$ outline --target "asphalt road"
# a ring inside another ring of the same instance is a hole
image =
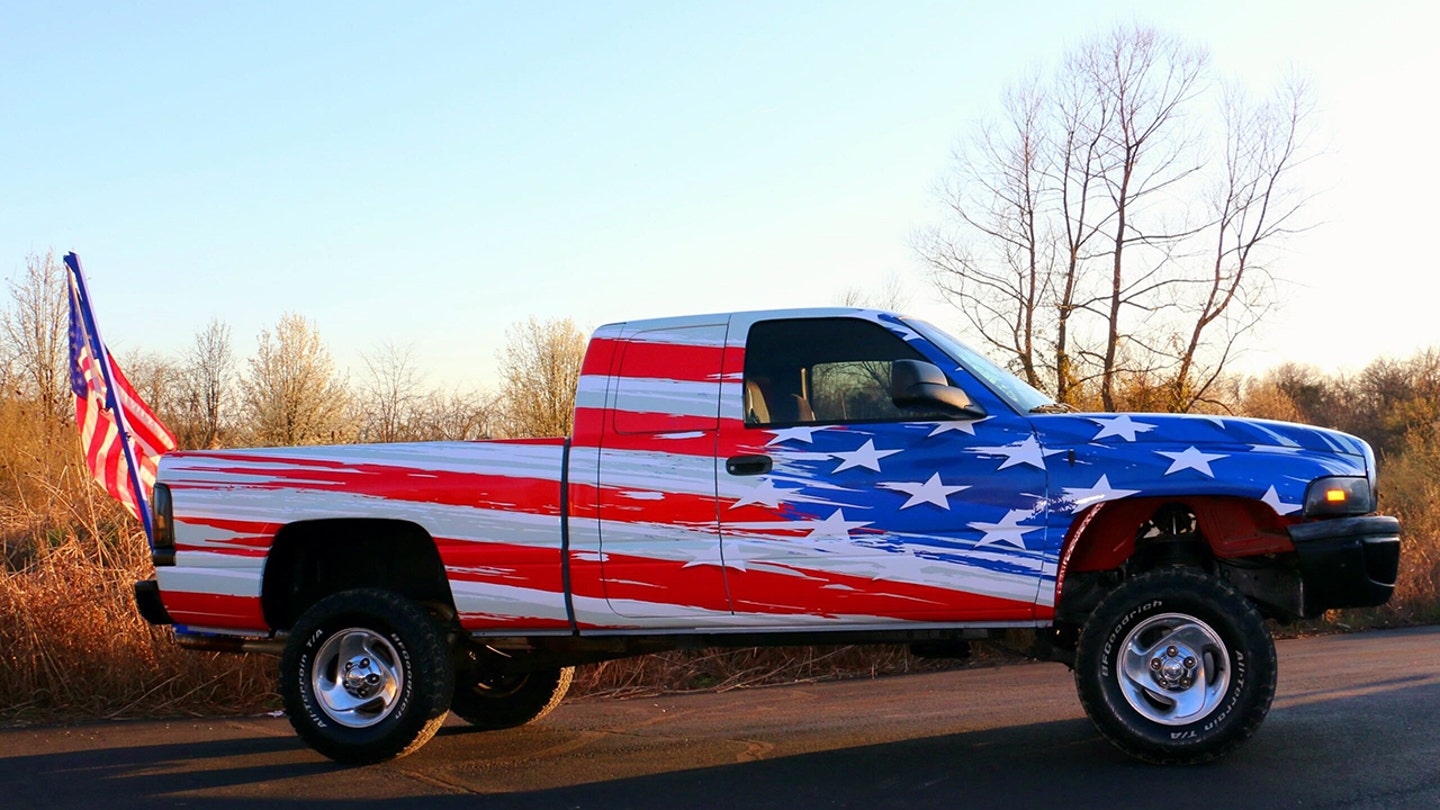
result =
[[[1189,768],[1154,767],[1132,762],[1101,741],[1081,712],[1068,671],[1058,664],[1029,664],[902,677],[621,701],[573,701],[534,726],[503,732],[476,733],[453,721],[422,750],[403,760],[362,768],[336,767],[297,742],[284,718],[259,717],[198,721],[134,721],[0,731],[0,808],[155,807],[268,808],[365,806],[447,808],[856,808],[1186,808],[1440,808],[1440,627],[1282,641],[1278,697],[1269,719],[1252,742],[1219,763]]]

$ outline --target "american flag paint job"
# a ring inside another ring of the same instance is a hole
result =
[[[1263,503],[1283,522],[1296,519],[1310,481],[1325,475],[1371,476],[1368,447],[1351,436],[1304,426],[1223,417],[1123,414],[1032,414],[1018,412],[985,370],[964,367],[904,319],[881,311],[837,309],[743,313],[613,324],[596,331],[582,369],[562,502],[562,439],[175,453],[164,458],[159,475],[174,495],[178,565],[158,571],[165,605],[177,622],[229,632],[267,632],[258,605],[266,553],[281,526],[335,517],[413,521],[435,539],[463,626],[478,634],[602,633],[1045,624],[1053,617],[1060,561],[1070,529],[1084,513],[1105,502],[1142,497],[1227,496]],[[987,413],[979,419],[748,426],[743,419],[744,367],[748,330],[760,320],[851,317],[880,325],[940,368]],[[731,475],[727,458],[765,455],[773,466],[762,474]],[[567,564],[572,599],[565,599],[561,563]],[[568,537],[562,539],[561,508],[568,501]]]

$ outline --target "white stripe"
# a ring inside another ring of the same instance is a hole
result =
[[[161,593],[179,592],[250,598],[258,598],[261,594],[261,579],[259,573],[220,568],[197,568],[159,567],[156,572]]]

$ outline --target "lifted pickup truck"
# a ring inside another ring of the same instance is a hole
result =
[[[947,655],[1005,628],[1030,628],[1043,655],[1071,665],[1085,710],[1106,739],[1143,761],[1189,764],[1222,755],[1252,736],[1268,712],[1276,685],[1276,654],[1265,620],[1314,616],[1330,608],[1381,605],[1393,590],[1399,555],[1399,522],[1377,515],[1374,454],[1360,439],[1319,428],[1227,417],[1069,412],[933,326],[882,311],[827,309],[724,314],[611,324],[596,331],[583,364],[572,438],[171,453],[162,460],[154,499],[157,579],[136,584],[139,609],[154,624],[174,624],[180,643],[196,648],[280,653],[280,690],[294,729],[316,750],[338,761],[364,763],[405,755],[424,744],[449,713],[492,730],[531,722],[560,703],[577,664],[683,647],[907,642],[923,653]]]

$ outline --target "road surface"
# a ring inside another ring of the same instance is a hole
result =
[[[1083,716],[1068,671],[1058,664],[1029,664],[899,677],[644,699],[572,701],[530,728],[477,734],[453,720],[417,755],[364,769],[338,767],[301,745],[282,717],[116,722],[0,731],[0,808],[157,807],[274,808],[374,806],[428,808],[782,808],[1108,808],[1438,808],[1440,800],[1440,627],[1281,641],[1278,697],[1269,719],[1252,742],[1218,763],[1190,768],[1155,767],[1132,762],[1104,743]]]

